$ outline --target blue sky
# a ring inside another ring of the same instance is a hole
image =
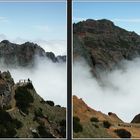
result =
[[[91,19],[107,19],[111,20],[117,25],[130,31],[134,31],[139,34],[140,34],[140,2],[73,2],[73,22],[76,22],[90,18]]]
[[[24,40],[30,40],[43,43],[47,43],[45,41],[49,41],[49,44],[54,43],[56,43],[51,45],[54,46],[56,51],[56,46],[57,41],[59,42],[58,46],[60,47],[61,43],[64,45],[65,44],[61,42],[63,41],[67,42],[66,41],[67,35],[66,19],[67,21],[66,14],[66,3],[64,2],[18,2],[20,3],[14,2],[0,2],[0,36],[3,40],[5,38],[16,42],[24,42]],[[52,42],[50,43],[51,40],[56,41],[56,42]],[[62,48],[57,48],[59,49],[57,50],[62,50]]]

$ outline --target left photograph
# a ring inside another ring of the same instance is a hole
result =
[[[66,65],[67,61],[67,13],[66,14],[67,7],[67,3],[65,2],[0,2],[0,138],[66,138],[66,116],[67,108],[66,110],[67,102],[67,69]]]

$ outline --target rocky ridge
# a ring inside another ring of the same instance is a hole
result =
[[[29,65],[33,66],[35,62],[36,57],[39,57],[47,59],[47,58],[53,61],[54,62],[66,62],[66,56],[54,56],[56,55],[52,52],[45,52],[45,50],[38,45],[30,42],[26,42],[20,45],[18,44],[12,43],[7,40],[4,40],[0,42],[0,58],[1,62],[5,65],[15,66],[15,65],[22,66],[29,66]]]

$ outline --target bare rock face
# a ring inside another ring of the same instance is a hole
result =
[[[11,65],[18,64],[20,66],[26,66],[30,64],[33,64],[34,63],[34,59],[36,55],[41,57],[45,55],[45,51],[40,47],[36,44],[28,42],[25,43],[20,45],[12,43],[11,43],[7,40],[3,40],[0,44],[0,54],[1,60],[2,60],[4,64]]]
[[[3,108],[8,106],[9,104],[10,106],[10,103],[12,95],[12,88],[14,84],[14,82],[8,70],[7,72],[6,72],[1,73],[0,71],[0,108]]]
[[[105,19],[101,20],[96,20],[88,19],[88,20],[73,24],[74,33],[73,37],[74,51],[74,59],[76,59],[76,57],[80,56],[84,57],[87,61],[88,63],[94,71],[103,70],[112,70],[121,60],[125,59],[130,60],[139,55],[140,53],[140,36],[138,35],[134,32],[130,32],[123,29],[117,26],[115,26],[113,22]]]

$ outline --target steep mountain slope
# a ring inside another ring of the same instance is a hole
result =
[[[140,36],[134,32],[130,32],[115,25],[113,22],[106,19],[99,20],[87,19],[88,20],[75,23],[73,25],[73,50],[74,62],[79,60],[80,57],[84,58],[90,67],[94,78],[96,77],[97,81],[102,83],[101,78],[101,73],[103,72],[110,71],[120,66],[120,62],[123,60],[128,60],[130,61],[139,56],[140,52]],[[102,113],[90,108],[84,103],[82,99],[78,99],[78,98],[74,96],[73,99],[74,127],[75,125],[74,133],[74,137],[85,138],[83,137],[90,138],[107,138],[126,137],[139,138],[140,136],[139,132],[140,128],[140,116],[139,114],[133,119],[131,123],[124,123],[116,114],[109,112],[108,115]],[[88,90],[88,84],[87,86],[87,92]],[[106,128],[106,126],[109,127],[110,128]],[[86,92],[85,95],[86,97]]]
[[[66,56],[54,56],[56,55],[52,52],[45,52],[45,50],[36,44],[29,42],[25,42],[27,43],[21,44],[22,45],[12,43],[7,40],[4,40],[0,42],[0,58],[1,62],[5,65],[11,66],[9,67],[20,66],[33,66],[37,57],[45,58],[45,59],[47,58],[53,61],[54,62],[65,62],[66,60]]]
[[[36,137],[43,138],[41,137],[57,138],[61,138],[66,136],[66,109],[58,105],[54,105],[53,101],[45,101],[36,93],[35,88],[34,88],[30,79],[21,81],[15,84],[10,74],[10,72],[4,72],[0,73],[0,110],[0,123],[1,121],[0,130],[0,137],[12,137],[29,138]]]
[[[140,136],[140,132],[139,134],[140,128],[140,124],[136,123],[124,123],[116,114],[109,112],[108,115],[105,114],[99,111],[97,111],[91,108],[81,99],[75,96],[73,96],[73,113],[74,119],[73,117],[74,123],[74,137],[77,138],[120,138],[118,137],[125,138],[139,138]],[[119,132],[121,133],[116,133],[116,129]]]
[[[140,54],[140,36],[138,35],[134,32],[130,32],[123,29],[117,26],[115,26],[113,22],[105,19],[100,20],[96,20],[88,19],[88,20],[80,22],[73,24],[73,28],[74,32],[73,38],[74,56],[74,60],[76,60],[76,57],[80,56],[85,58],[90,66],[91,66],[95,76],[97,76],[97,72],[101,70],[110,70],[114,68],[121,60],[125,59],[130,60]]]

